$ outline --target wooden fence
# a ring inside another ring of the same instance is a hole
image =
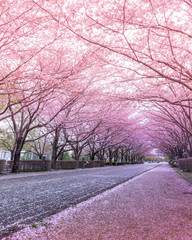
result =
[[[172,161],[172,165],[179,168],[183,170],[187,170],[187,169],[191,171],[192,171],[192,157],[190,157],[186,159],[184,158],[179,159],[175,160]]]
[[[42,161],[40,160],[20,160],[19,165],[19,171],[38,171],[42,170]],[[78,162],[74,160],[57,160],[56,163],[56,169],[75,169],[77,168],[77,164]],[[98,167],[102,167],[106,165],[105,161],[84,161],[84,167],[89,168]],[[10,170],[12,167],[13,162],[8,160],[6,164],[6,160],[0,160],[0,173],[4,173],[8,166]],[[44,165],[44,170],[50,170],[51,168],[51,160],[45,160]],[[83,164],[80,160],[79,164],[79,168],[83,168]]]
[[[0,159],[0,173],[3,173],[5,169],[6,161],[7,160]]]

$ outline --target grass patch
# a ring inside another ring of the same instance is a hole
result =
[[[33,223],[30,225],[34,228],[37,228],[37,224]]]
[[[73,170],[77,168],[75,168],[58,168],[55,170]]]
[[[31,223],[31,227],[37,229],[39,227],[46,227],[46,228],[52,224],[47,222],[46,222],[42,219],[38,219],[40,220],[36,220],[38,221],[34,223]]]
[[[32,169],[28,170],[20,170],[20,172],[42,172],[42,170],[40,169]],[[43,172],[48,171],[49,171],[51,170],[45,169],[44,168]]]
[[[124,165],[128,165],[139,164],[143,164],[143,162],[116,162],[118,163],[112,162],[112,166],[117,166]],[[109,165],[109,162],[107,162],[106,165]]]

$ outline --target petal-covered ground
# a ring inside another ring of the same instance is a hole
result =
[[[19,240],[30,239],[70,240],[71,239],[100,240],[105,239],[109,240],[116,239],[144,239],[148,240],[153,239],[175,239],[182,240],[192,239],[192,185],[180,178],[174,170],[168,164],[164,164],[131,180],[88,200],[51,217],[38,222],[26,227],[22,230],[5,239]]]

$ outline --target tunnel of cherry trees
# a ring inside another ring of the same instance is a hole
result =
[[[183,152],[187,152],[190,157],[192,153],[192,117],[191,113],[192,95],[192,32],[191,28],[192,16],[192,0],[136,0],[132,1],[124,0],[73,0],[2,0],[0,4],[0,130],[1,137],[0,142],[1,149],[9,150],[14,163],[12,171],[17,173],[21,151],[33,151],[41,158],[47,151],[52,153],[52,168],[55,168],[56,160],[65,152],[72,151],[75,160],[79,161],[82,154],[89,156],[90,160],[119,158],[123,161],[133,158],[138,161],[143,158],[152,154],[171,158],[182,157]]]

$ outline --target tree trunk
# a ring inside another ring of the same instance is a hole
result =
[[[79,160],[81,155],[82,149],[83,148],[79,148],[77,145],[76,148],[74,150],[74,157],[77,162],[77,163],[76,167],[79,168]]]
[[[115,150],[114,155],[113,153],[114,156],[114,160],[116,164],[118,161],[119,154],[119,150],[117,150],[119,149]]]
[[[18,173],[19,171],[19,164],[21,152],[22,149],[24,144],[24,139],[26,138],[18,137],[16,140],[16,145],[14,149],[13,156],[13,160],[12,173]]]
[[[125,157],[125,162],[128,163],[128,153],[126,153],[124,159]]]
[[[11,161],[14,161],[14,150],[10,151],[11,153]]]
[[[120,155],[121,162],[125,162],[124,155],[124,150],[121,150]]]
[[[112,163],[112,150],[110,149],[108,150],[109,156],[109,164],[111,167]]]
[[[52,152],[51,163],[51,167],[52,169],[56,169],[56,165],[57,155],[58,147],[59,135],[60,131],[59,128],[56,128],[55,130],[55,134],[52,146]]]
[[[94,161],[95,159],[95,154],[91,154],[90,157],[91,161]]]
[[[57,157],[56,150],[54,147],[52,151],[51,163],[51,167],[52,169],[56,169],[56,163]]]
[[[18,150],[19,151],[16,150],[14,154],[13,160],[12,173],[18,173],[19,171],[19,167],[20,155],[20,151]]]
[[[105,160],[105,150],[101,150],[95,155],[97,156],[99,160]]]
[[[76,162],[76,167],[79,168],[79,156],[77,151],[75,149],[74,151],[74,159]]]

